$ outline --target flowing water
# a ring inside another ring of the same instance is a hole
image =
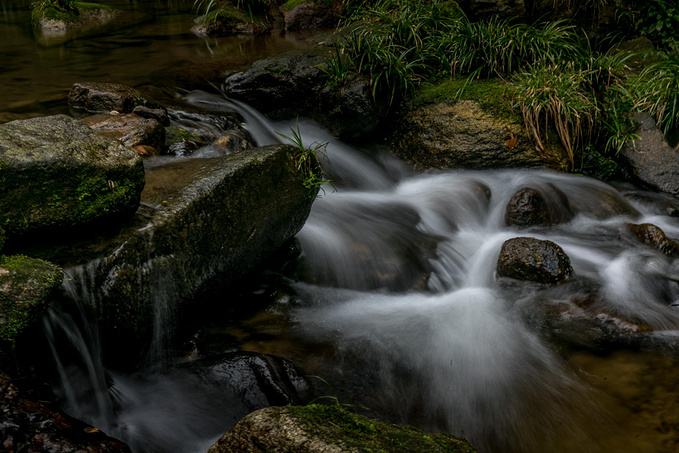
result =
[[[192,356],[237,349],[274,354],[292,359],[308,373],[322,376],[340,402],[364,406],[369,413],[388,420],[465,436],[482,452],[674,452],[679,444],[679,381],[676,356],[679,324],[679,267],[676,261],[636,241],[627,232],[625,223],[654,223],[670,237],[679,237],[676,202],[624,186],[617,189],[586,177],[541,171],[452,171],[414,174],[384,149],[358,150],[336,140],[311,121],[272,123],[246,105],[204,92],[190,92],[184,100],[212,112],[239,110],[257,144],[275,143],[298,128],[307,144],[325,143],[324,167],[334,184],[323,189],[298,239],[302,253],[294,271],[263,279],[237,296],[245,302],[264,299],[266,308],[242,319],[214,308],[197,317],[203,322],[185,353]],[[55,46],[36,43],[26,23],[26,2],[3,3],[3,21],[0,25],[0,83],[6,88],[0,102],[0,110],[7,114],[48,113],[64,110],[63,93],[74,81],[107,79],[132,85],[156,82],[153,75],[185,63],[217,59],[219,65],[236,55],[241,62],[298,45],[292,37],[200,40],[190,35],[190,14],[185,5],[166,8],[152,21],[144,4],[120,3],[140,15],[126,29]],[[200,379],[191,371],[152,367],[133,374],[106,369],[102,363],[97,330],[80,310],[53,308],[44,322],[63,385],[58,389],[67,411],[124,440],[137,452],[201,452],[247,411],[230,388]],[[572,261],[576,280],[553,287],[514,283],[496,277],[495,268],[503,241],[520,235],[550,240],[561,246]],[[556,210],[563,208],[564,198],[577,215],[564,225],[520,229],[504,226],[505,207],[514,193],[525,186],[541,191]],[[85,308],[96,297],[86,291],[87,271],[71,268],[65,288]]]

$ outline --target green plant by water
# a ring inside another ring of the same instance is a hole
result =
[[[307,147],[304,143],[299,128],[299,124],[294,128],[290,127],[291,135],[289,136],[276,131],[278,135],[285,139],[298,149],[294,157],[296,161],[297,168],[304,175],[303,186],[315,195],[317,189],[324,191],[323,185],[329,185],[334,188],[332,180],[324,179],[319,157],[326,157],[326,153],[327,143],[314,143]]]

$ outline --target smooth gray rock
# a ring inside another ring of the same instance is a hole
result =
[[[635,113],[633,118],[638,127],[636,133],[640,136],[633,144],[627,143],[619,154],[628,162],[635,178],[648,187],[674,195],[679,195],[679,152],[671,148],[663,133],[657,128],[654,120],[648,113]]]
[[[62,228],[82,225],[96,220],[124,218],[133,214],[139,204],[140,194],[144,185],[144,168],[141,160],[135,152],[116,141],[100,135],[81,122],[64,115],[51,116],[11,122],[0,125],[0,181],[3,189],[0,193],[0,222],[10,241],[13,237],[57,227]]]

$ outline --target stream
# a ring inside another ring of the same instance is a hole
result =
[[[196,358],[242,350],[289,358],[309,375],[321,376],[320,387],[342,404],[353,405],[385,420],[466,437],[480,452],[675,452],[679,445],[679,376],[676,372],[679,331],[679,262],[628,237],[626,222],[657,224],[670,238],[679,238],[679,222],[666,207],[678,205],[674,200],[627,185],[612,186],[584,176],[560,174],[543,170],[445,171],[416,174],[382,147],[356,148],[340,142],[309,119],[272,122],[248,106],[215,93],[189,91],[182,100],[209,112],[238,110],[258,146],[278,142],[298,129],[306,145],[322,144],[325,175],[334,182],[321,190],[306,224],[297,236],[301,256],[288,267],[269,268],[232,293],[215,296],[230,305],[236,300],[256,307],[237,316],[214,303],[195,316],[200,325],[181,332],[182,341],[172,353],[176,364],[187,364]],[[64,286],[74,302],[67,311],[54,306],[44,321],[61,383],[56,391],[65,411],[128,443],[134,452],[202,453],[248,410],[231,388],[200,379],[188,368],[150,365],[136,372],[107,369],[102,360],[97,329],[77,307],[87,304],[86,296],[77,292],[78,275],[70,269]],[[127,84],[150,83],[148,67],[159,70],[194,59],[215,58],[215,45],[189,35],[189,10],[167,6],[158,21],[142,21],[117,33],[45,48],[34,43],[25,28],[25,7],[4,7],[4,21],[0,25],[1,84],[8,87],[0,101],[0,115],[66,111],[60,92],[76,81],[108,79]],[[496,265],[502,242],[521,235],[550,240],[561,246],[570,258],[576,279],[552,287],[508,281],[496,277]],[[505,226],[505,207],[513,195],[524,186],[564,197],[577,213],[569,222],[549,227],[518,228]],[[295,37],[248,38],[249,51],[241,37],[219,41],[225,59],[238,47],[248,60],[296,46]],[[69,362],[59,342],[76,351],[78,365]],[[77,65],[97,55],[94,72]],[[52,72],[48,78],[40,69],[44,63]],[[144,68],[131,67],[143,58]]]

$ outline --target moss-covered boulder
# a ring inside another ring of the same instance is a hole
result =
[[[512,105],[511,87],[499,80],[471,81],[464,79],[447,79],[442,81],[423,85],[416,98],[415,107],[394,124],[391,145],[397,155],[418,170],[434,168],[455,168],[478,169],[529,167],[546,166],[561,168],[566,166],[565,153],[558,145],[551,143],[547,144],[550,160],[545,160],[530,142],[520,114]]]
[[[140,194],[144,185],[144,171],[142,162],[135,152],[116,141],[98,134],[81,122],[64,115],[51,116],[11,122],[0,125],[0,185],[4,189],[0,193],[0,221],[9,241],[16,237],[49,229],[78,226],[97,220],[126,217],[134,213],[139,204]]]
[[[206,285],[218,285],[223,288],[236,282],[261,263],[301,229],[309,213],[316,191],[304,187],[305,175],[297,168],[296,147],[278,145],[247,150],[218,158],[173,160],[161,166],[157,158],[147,165],[147,183],[142,194],[141,207],[132,221],[117,236],[98,240],[95,245],[70,246],[61,256],[50,258],[65,267],[72,266],[73,284],[78,290],[85,288],[91,303],[97,306],[106,345],[113,353],[132,350],[140,352],[154,340],[159,347],[171,335],[178,316]]]
[[[418,170],[433,168],[456,168],[481,169],[543,166],[545,162],[530,143],[524,131],[524,126],[514,118],[496,115],[481,107],[478,102],[471,100],[463,100],[456,102],[448,102],[422,106],[408,113],[396,128],[396,133],[392,138],[392,145],[397,155],[411,164]]]
[[[221,7],[208,13],[196,19],[196,25],[190,30],[196,35],[200,37],[204,37],[225,36],[237,34],[252,34],[257,35],[267,33],[271,28],[270,24],[266,17],[262,16],[253,16],[240,9],[234,5],[226,4]]]
[[[79,2],[68,0],[61,0],[52,2],[43,1],[35,2],[31,18],[34,29],[39,38],[46,43],[57,41],[71,33],[88,30],[98,29],[120,17],[123,12],[106,5],[95,3]]]
[[[546,284],[555,284],[572,277],[573,271],[569,258],[560,246],[548,240],[541,240],[530,237],[519,237],[505,241],[499,255],[497,265],[497,273],[499,277],[506,277],[519,280],[530,281]]]
[[[289,453],[343,453],[368,452],[431,453],[472,453],[477,451],[465,441],[450,435],[438,434],[427,434],[411,427],[389,424],[351,413],[338,407],[317,405],[310,405],[302,407],[274,407],[262,409],[246,416],[209,449],[207,453],[257,453],[266,452]]]
[[[121,113],[130,113],[138,106],[155,106],[155,104],[144,98],[140,92],[127,86],[115,83],[102,83],[95,82],[91,83],[75,83],[71,88],[68,95],[68,105],[77,110],[84,110],[91,113],[107,113],[114,111]]]
[[[321,29],[332,28],[337,27],[341,11],[341,3],[330,0],[289,0],[281,5],[280,10],[284,17],[285,27],[286,31],[316,30]]]
[[[62,283],[63,273],[61,268],[51,263],[38,259],[29,258],[21,255],[14,256],[0,256],[0,345],[13,345],[16,337],[42,315],[49,299],[55,289]]]

